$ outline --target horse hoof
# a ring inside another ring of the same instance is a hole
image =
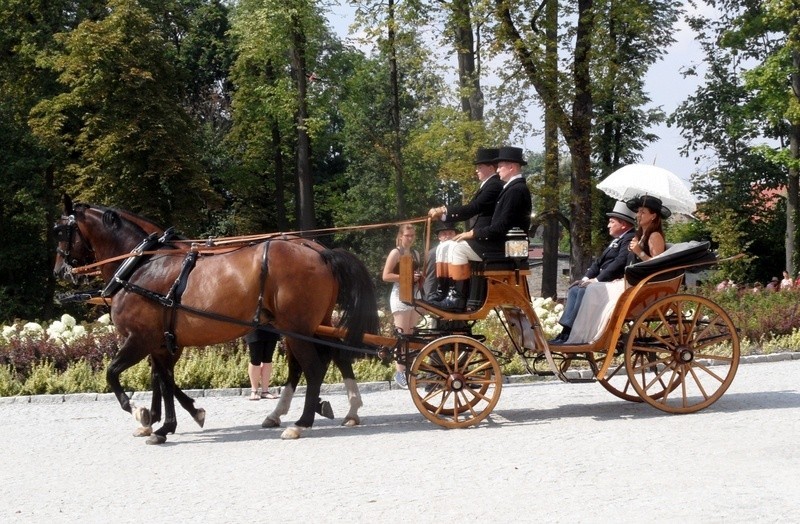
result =
[[[352,417],[348,416],[348,418],[347,416],[342,424],[342,426],[351,427],[357,426],[361,424],[360,422],[360,418],[356,416]]]
[[[328,419],[334,419],[334,413],[331,405],[329,401],[320,401],[317,412],[322,416]]]
[[[144,427],[151,426],[152,423],[150,411],[146,408],[142,407],[136,407],[133,411],[134,418]]]
[[[262,428],[271,428],[280,427],[281,423],[279,419],[274,419],[269,416],[267,416],[264,420],[261,425]]]
[[[303,428],[294,425],[285,429],[281,435],[281,439],[286,440],[290,440],[299,439],[301,436]]]
[[[146,440],[146,444],[151,445],[159,445],[165,443],[167,440],[166,436],[164,436],[157,434],[153,434]]]
[[[137,429],[133,434],[134,437],[149,437],[152,433],[152,426],[147,426],[149,427],[143,427],[137,428]]]
[[[196,414],[193,418],[201,428],[203,428],[205,420],[206,412],[203,408],[199,408]]]

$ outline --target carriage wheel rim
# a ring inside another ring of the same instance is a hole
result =
[[[738,334],[730,318],[724,310],[709,299],[692,295],[675,295],[660,299],[649,306],[634,322],[625,349],[625,366],[629,378],[636,391],[644,401],[660,410],[671,413],[691,413],[705,408],[717,401],[729,387],[738,368],[740,352]],[[647,355],[648,363],[636,359],[635,355]]]
[[[421,350],[410,367],[409,378],[409,390],[416,406],[425,417],[438,425],[449,428],[461,428],[477,424],[488,416],[497,404],[502,387],[502,376],[500,366],[490,350],[478,341],[467,336],[451,335],[434,340]]]

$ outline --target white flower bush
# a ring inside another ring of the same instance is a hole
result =
[[[70,315],[64,314],[61,318],[48,323],[41,324],[33,322],[18,321],[10,325],[3,325],[0,329],[0,344],[8,344],[14,340],[20,339],[30,341],[44,340],[56,342],[65,345],[76,341],[84,337],[89,337],[97,335],[103,335],[115,332],[109,315],[105,314],[94,322],[87,325],[77,323],[76,319]]]
[[[552,337],[561,331],[561,326],[557,323],[563,311],[563,305],[549,298],[536,298],[532,301],[532,305],[536,314],[539,319],[544,331],[548,337]]]
[[[34,322],[26,322],[22,327],[20,334],[21,337],[28,339],[41,339],[45,333],[44,327]]]

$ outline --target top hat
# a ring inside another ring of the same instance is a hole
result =
[[[478,148],[473,164],[496,164],[496,160],[498,155],[498,148]]]
[[[665,219],[671,216],[671,212],[667,207],[663,206],[662,201],[656,197],[648,195],[642,195],[627,201],[626,206],[635,213],[642,207],[645,207],[654,213],[658,214],[664,219]]]
[[[522,166],[527,165],[527,163],[523,157],[523,152],[521,148],[515,147],[502,147],[498,149],[498,154],[496,160],[497,162],[504,161],[512,162],[520,164]]]
[[[625,203],[621,201],[617,201],[612,211],[605,214],[609,217],[613,217],[630,223],[635,225],[636,221],[636,215]]]
[[[438,234],[443,231],[451,230],[457,232],[458,232],[458,228],[456,227],[454,222],[448,221],[442,221],[440,220],[435,223],[433,227],[434,233]]]

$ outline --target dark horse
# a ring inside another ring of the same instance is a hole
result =
[[[238,338],[258,325],[269,324],[286,334],[287,350],[305,375],[308,384],[303,413],[294,425],[283,432],[282,438],[296,438],[313,423],[325,367],[312,338],[317,326],[330,325],[333,308],[338,303],[342,313],[341,325],[346,331],[345,345],[360,346],[364,334],[378,330],[377,305],[368,271],[357,258],[343,250],[312,249],[302,243],[276,239],[236,247],[223,252],[198,252],[191,271],[181,271],[191,250],[165,248],[145,256],[129,275],[116,274],[130,259],[125,258],[148,234],[134,221],[123,218],[116,210],[85,204],[73,205],[65,199],[64,215],[56,225],[59,241],[55,272],[60,276],[68,275],[73,265],[120,258],[101,265],[103,281],[117,286],[111,307],[111,316],[122,341],[119,351],[108,367],[107,380],[124,410],[132,412],[130,400],[121,387],[118,375],[147,356],[160,379],[165,408],[165,424],[153,433],[159,443],[177,428],[174,407],[175,384],[172,370],[176,359],[175,349],[185,346],[204,346]],[[280,409],[288,409],[283,394],[276,411],[265,420],[279,423]]]
[[[354,426],[360,424],[359,409],[363,404],[352,367],[352,351],[321,344],[317,346],[321,353],[325,370],[332,360],[342,374],[348,398],[349,409],[341,425]],[[280,427],[281,417],[287,413],[301,377],[302,371],[297,361],[288,352],[287,357],[288,374],[281,396],[274,410],[263,420],[262,427]],[[135,406],[131,401],[132,411],[135,419],[143,425],[134,432],[134,436],[151,436],[153,424],[161,420],[161,398],[160,377],[156,369],[151,364],[151,382],[153,389],[150,409]],[[163,236],[166,231],[163,227],[146,218],[122,209],[113,209],[122,219],[130,221],[142,228],[143,232],[148,235]],[[186,394],[176,385],[174,391],[175,397],[181,405],[202,428],[206,414],[204,409],[195,407],[194,400]],[[281,234],[272,234],[264,237],[280,237],[295,242],[301,242],[305,245],[318,251],[327,249],[316,242],[311,242],[300,237]],[[320,400],[317,406],[316,412],[328,418],[334,418],[329,402]],[[173,366],[180,356],[183,348],[177,346],[173,358]],[[72,209],[71,199],[65,195],[65,209]],[[184,237],[172,236],[177,244],[188,242]],[[73,267],[80,264],[73,255],[68,261]],[[159,443],[160,439],[156,438],[151,442]],[[169,247],[175,247],[172,241]]]

